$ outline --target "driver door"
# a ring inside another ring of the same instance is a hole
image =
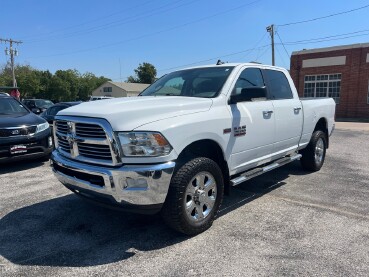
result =
[[[252,98],[248,101],[239,102],[235,104],[230,104],[229,106],[232,118],[232,135],[230,141],[232,150],[230,167],[233,175],[271,160],[271,155],[273,151],[273,146],[275,138],[275,127],[274,108],[271,101],[266,97],[255,99]],[[242,89],[253,87],[265,87],[265,82],[260,68],[245,68],[240,74],[233,88],[232,94],[236,95],[241,93]]]

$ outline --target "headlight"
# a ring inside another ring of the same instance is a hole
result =
[[[167,155],[171,152],[172,148],[168,141],[160,133],[154,132],[122,132],[117,134],[118,135],[122,148],[124,156],[152,156],[150,157],[159,156],[163,156]]]
[[[38,124],[36,129],[36,133],[38,133],[48,129],[49,127],[49,123],[45,122],[47,123]]]

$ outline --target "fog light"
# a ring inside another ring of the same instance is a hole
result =
[[[50,135],[48,138],[48,146],[50,147],[54,146],[53,145],[52,137]]]
[[[148,188],[148,184],[146,180],[147,179],[141,178],[138,179],[126,178],[126,185],[123,187],[126,189],[135,188],[142,189],[146,189]]]

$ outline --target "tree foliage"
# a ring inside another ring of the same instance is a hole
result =
[[[134,83],[140,83],[151,84],[156,80],[156,76],[157,72],[155,66],[149,63],[143,62],[145,63],[139,64],[139,66],[133,71],[135,72],[135,76],[130,76],[127,78],[127,82]]]
[[[15,74],[17,82],[22,98],[39,98],[50,99],[56,102],[64,101],[87,100],[91,94],[92,91],[110,79],[102,76],[98,77],[89,72],[82,74],[78,71],[74,69],[62,70],[57,70],[54,75],[49,70],[44,71],[35,69],[28,65],[17,65],[15,68]],[[12,86],[12,73],[9,64],[0,69],[0,86]]]

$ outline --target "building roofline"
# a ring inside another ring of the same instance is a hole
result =
[[[329,47],[311,49],[296,51],[292,52],[292,55],[294,55],[309,54],[314,53],[327,52],[341,50],[351,49],[358,48],[362,48],[369,47],[369,43],[359,43],[357,44],[346,45]]]

